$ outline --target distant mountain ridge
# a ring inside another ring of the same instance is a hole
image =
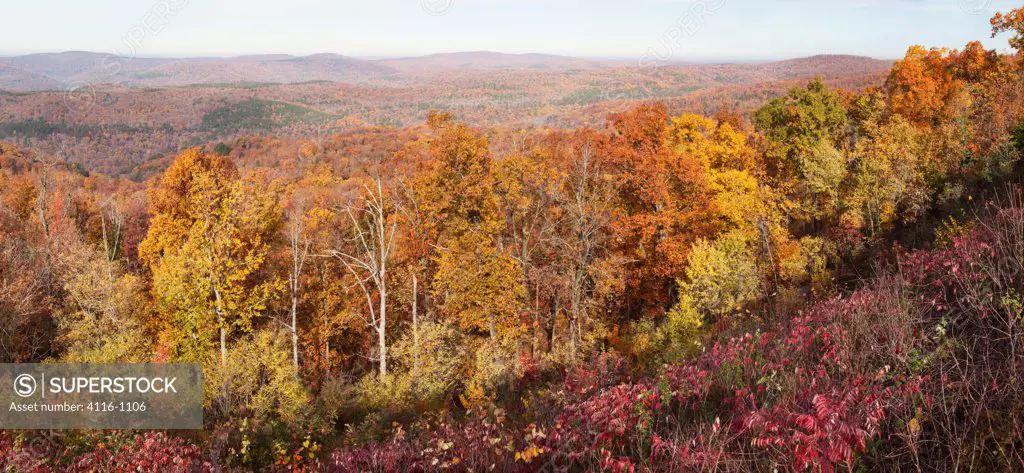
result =
[[[421,72],[435,70],[470,69],[474,70],[533,69],[552,71],[565,70],[596,70],[614,67],[613,61],[605,61],[538,53],[512,54],[487,51],[473,51],[469,52],[440,53],[423,56],[380,60],[379,62],[406,72]]]
[[[352,58],[335,54],[318,54],[302,57],[286,55],[254,55],[223,58],[120,58],[114,55],[89,52],[66,52],[37,54],[0,59],[0,87],[15,90],[41,90],[54,88],[54,84],[65,86],[81,83],[94,84],[115,84],[133,87],[154,87],[237,82],[274,82],[285,83],[322,80],[356,83],[398,71],[372,61]]]
[[[330,53],[296,56],[284,54],[251,55],[232,57],[158,58],[147,57],[124,58],[96,52],[71,51],[59,53],[42,53],[11,57],[0,57],[0,89],[15,91],[55,90],[82,84],[110,84],[131,87],[165,87],[197,84],[256,83],[291,83],[321,81],[358,84],[449,71],[506,71],[513,70],[547,72],[589,71],[637,67],[634,61],[591,59],[535,53],[513,54],[485,51],[442,53],[416,57],[380,59],[361,59]],[[737,64],[666,64],[661,67],[682,68],[693,67],[708,68],[720,67],[729,73],[797,77],[818,71],[822,73],[872,73],[887,69],[893,62],[858,56],[836,55],[822,55],[767,63]]]

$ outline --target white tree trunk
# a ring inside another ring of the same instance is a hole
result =
[[[418,379],[420,363],[419,332],[418,317],[418,297],[417,276],[414,271],[412,275],[412,309],[413,335],[413,348],[414,352],[413,369],[413,379],[414,383]]]

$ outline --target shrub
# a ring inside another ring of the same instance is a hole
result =
[[[91,449],[81,454],[74,454],[70,449],[62,449],[51,441],[40,437],[16,437],[8,432],[0,432],[0,470],[16,472],[48,473],[52,472],[77,473],[118,473],[122,472],[175,473],[205,473],[214,471],[211,464],[202,460],[202,452],[197,446],[162,432],[149,432],[133,435],[125,431],[113,433],[103,441],[90,445]]]

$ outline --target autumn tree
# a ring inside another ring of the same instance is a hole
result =
[[[814,79],[805,87],[795,87],[786,95],[773,100],[758,110],[755,114],[757,129],[767,139],[766,168],[775,185],[801,205],[795,209],[797,217],[815,229],[828,214],[827,209],[831,204],[827,199],[842,174],[845,158],[840,148],[841,139],[846,130],[847,118],[840,96],[828,88],[821,79]]]
[[[332,319],[330,312],[321,302],[330,295],[318,293],[314,275],[309,272],[328,262],[319,261],[318,254],[331,244],[332,235],[330,230],[336,222],[336,211],[333,207],[335,198],[334,194],[341,180],[335,176],[326,165],[312,163],[308,166],[300,166],[285,192],[284,213],[284,231],[285,251],[276,253],[274,264],[286,266],[286,289],[288,294],[285,318],[277,318],[290,335],[292,347],[292,362],[298,373],[301,361],[300,347],[302,338],[315,335],[303,332],[303,328],[315,328],[324,345],[310,349],[313,354],[322,354],[324,360],[328,359],[330,331],[325,321]],[[307,147],[300,150],[300,155],[305,156],[313,152]]]
[[[937,48],[927,49],[916,45],[909,48],[904,58],[894,64],[886,81],[885,86],[892,112],[902,115],[912,123],[918,126],[936,126],[953,119],[953,111],[949,106],[962,85],[955,79],[950,64],[950,50]]]
[[[436,136],[429,144],[432,167],[421,184],[425,187],[424,210],[443,224],[438,237],[437,268],[432,287],[442,315],[455,319],[463,329],[483,332],[492,338],[518,331],[518,303],[523,294],[519,268],[510,255],[498,247],[498,238],[504,223],[499,212],[499,203],[495,192],[496,182],[487,140],[466,126],[447,117],[435,117],[430,124]]]
[[[55,158],[38,156],[36,152],[6,143],[0,143],[0,360],[9,363],[38,361],[50,354],[56,332],[52,318],[54,306],[60,303],[60,290],[54,269],[52,248],[45,227],[51,219],[46,218],[53,203],[53,179],[60,170],[52,168]],[[41,198],[40,186],[46,184],[49,197]],[[45,170],[47,178],[41,177]],[[43,165],[52,165],[44,170]]]
[[[843,133],[847,120],[839,95],[827,87],[821,79],[816,79],[809,82],[806,87],[794,87],[785,96],[774,99],[755,113],[757,128],[769,141],[771,145],[769,153],[772,157],[784,160],[798,172],[802,171],[802,162],[821,142],[836,143]]]
[[[691,354],[700,346],[701,327],[718,322],[732,323],[731,317],[764,295],[770,293],[783,268],[780,247],[790,244],[791,238],[786,227],[786,213],[791,206],[785,196],[771,185],[765,169],[746,134],[729,123],[697,115],[685,114],[671,119],[668,132],[670,144],[680,151],[696,158],[704,167],[713,204],[708,210],[708,217],[715,219],[717,232],[700,238],[691,246],[685,269],[677,278],[677,301],[653,336],[666,345],[661,348],[673,358]],[[808,169],[809,181],[813,184],[819,173]],[[838,188],[837,178],[829,181],[834,192]]]
[[[748,144],[747,134],[736,128],[733,124],[694,114],[684,114],[677,117],[672,117],[668,126],[667,137],[669,145],[677,151],[691,155],[700,160],[707,169],[721,170],[728,169],[748,171],[754,169],[756,162],[756,153]]]
[[[9,363],[37,360],[48,353],[53,333],[50,317],[50,307],[53,302],[47,268],[46,254],[20,235],[20,224],[5,205],[0,204],[0,271],[0,346],[0,360]]]
[[[75,235],[68,235],[58,243],[57,255],[58,271],[62,286],[68,298],[68,306],[55,315],[60,332],[57,342],[64,351],[61,361],[98,363],[125,362],[146,362],[151,360],[153,351],[149,340],[144,331],[144,315],[146,311],[145,284],[140,276],[124,272],[122,261],[109,259],[107,251],[92,247]]]
[[[747,239],[738,234],[729,234],[713,242],[698,240],[692,250],[685,273],[685,277],[680,283],[684,304],[693,304],[699,312],[719,318],[741,311],[746,305],[760,297],[762,287],[757,265]]]
[[[716,227],[716,220],[708,216],[713,213],[704,165],[693,154],[674,149],[669,145],[667,108],[661,104],[647,104],[610,118],[615,131],[608,148],[609,170],[618,178],[618,208],[614,229],[624,256],[629,262],[629,292],[626,298],[626,310],[631,313],[650,311],[661,313],[671,305],[675,278],[685,265],[690,245],[700,236],[712,233]]]
[[[432,114],[428,122],[433,135],[428,143],[429,167],[416,181],[419,211],[433,236],[435,248],[431,253],[435,269],[429,288],[439,319],[452,322],[469,336],[466,341],[477,358],[466,361],[473,378],[466,383],[476,395],[466,401],[472,405],[481,400],[514,365],[513,351],[524,329],[520,315],[525,295],[522,268],[500,242],[505,222],[500,210],[495,169],[486,138],[464,124],[456,122],[448,115]]]
[[[929,191],[925,180],[923,150],[919,133],[908,121],[899,116],[895,116],[885,123],[871,124],[866,128],[867,136],[859,142],[853,154],[853,160],[849,201],[852,207],[858,210],[858,221],[863,222],[867,235],[875,239],[887,226],[896,221],[913,222],[925,209]]]
[[[499,211],[504,220],[504,228],[498,236],[499,247],[510,255],[518,265],[526,293],[528,322],[535,331],[531,346],[535,353],[542,348],[547,351],[552,348],[552,337],[564,294],[560,267],[557,256],[560,227],[567,216],[562,199],[566,171],[560,160],[559,151],[570,137],[558,135],[545,138],[528,150],[518,151],[502,158],[496,164],[496,192],[499,202]]]
[[[392,204],[384,186],[383,179],[378,176],[364,185],[362,195],[356,203],[347,205],[342,212],[350,227],[349,245],[345,248],[329,250],[329,254],[339,260],[355,280],[366,301],[366,322],[377,335],[377,357],[379,374],[382,379],[387,376],[387,349],[388,269],[391,263],[397,225]]]
[[[252,319],[262,312],[281,287],[280,281],[264,272],[270,243],[280,223],[280,211],[275,188],[269,188],[259,175],[242,178],[229,158],[202,153],[196,148],[180,154],[171,166],[149,190],[150,210],[153,216],[149,232],[139,248],[140,256],[153,273],[153,289],[161,310],[167,317],[165,329],[180,359],[205,360],[211,332],[218,333],[221,364],[226,363],[228,334],[236,330],[244,332],[251,328]]]
[[[617,187],[607,172],[607,162],[599,156],[604,140],[593,133],[583,131],[567,137],[567,142],[561,151],[567,168],[558,196],[558,203],[564,215],[555,234],[555,250],[558,271],[566,281],[569,349],[570,358],[574,359],[587,334],[593,327],[595,305],[602,297],[621,294],[620,269],[624,262],[612,252],[612,227],[615,217]]]
[[[685,114],[671,119],[668,132],[670,145],[698,160],[704,167],[708,182],[708,189],[714,205],[707,214],[719,221],[718,230],[724,233],[738,231],[751,241],[763,236],[761,231],[777,232],[788,204],[780,193],[767,182],[756,152],[750,145],[747,135],[730,124],[697,115]]]
[[[1008,32],[1012,34],[1009,40],[1009,45],[1018,51],[1024,51],[1024,7],[1014,9],[1006,13],[998,12],[991,18],[992,34],[993,38],[1001,33]]]

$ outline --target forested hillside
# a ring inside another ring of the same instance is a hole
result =
[[[955,51],[914,46],[871,86],[844,87],[819,79],[774,78],[789,91],[722,102],[708,95],[703,114],[681,112],[679,103],[654,97],[609,113],[573,103],[574,126],[507,127],[427,104],[418,124],[325,131],[337,112],[277,97],[315,85],[276,86],[265,95],[245,89],[187,123],[234,133],[230,139],[183,137],[177,123],[146,139],[198,145],[109,175],[30,142],[0,144],[0,362],[199,362],[205,367],[203,431],[0,431],[0,470],[16,472],[297,471],[351,472],[1024,471],[1024,164],[1024,7],[992,18],[993,35],[1009,38],[1010,53],[987,50],[977,41]],[[66,148],[88,145],[98,124],[44,119],[13,125],[20,131],[61,125]],[[151,93],[202,101],[185,89],[119,91],[98,99],[97,110],[126,110],[109,104]],[[154,114],[180,119],[167,105],[124,126],[152,127]]]
[[[189,147],[267,135],[295,141],[339,133],[375,133],[382,129],[406,128],[422,124],[430,110],[443,109],[478,127],[511,129],[602,127],[608,114],[622,111],[645,100],[665,101],[674,114],[689,112],[709,114],[724,106],[749,111],[757,108],[766,98],[779,95],[795,84],[819,76],[832,85],[858,90],[881,81],[892,62],[858,57],[826,56],[761,64],[661,65],[654,67],[596,66],[579,59],[539,55],[498,55],[491,53],[465,53],[386,61],[403,70],[390,75],[355,78],[366,67],[322,58],[248,57],[201,61],[215,76],[176,75],[161,82],[105,81],[114,79],[91,69],[100,67],[103,56],[84,52],[11,58],[36,64],[34,71],[52,71],[53,80],[83,80],[41,91],[0,90],[0,140],[8,141],[56,155],[89,171],[142,180],[150,176],[143,171],[169,165],[161,160]],[[138,58],[124,67],[151,67],[150,59]],[[182,63],[154,61],[188,70]],[[292,76],[280,77],[281,63]],[[302,71],[291,70],[300,60]],[[7,86],[0,74],[0,89]],[[66,75],[76,70],[82,77]]]

